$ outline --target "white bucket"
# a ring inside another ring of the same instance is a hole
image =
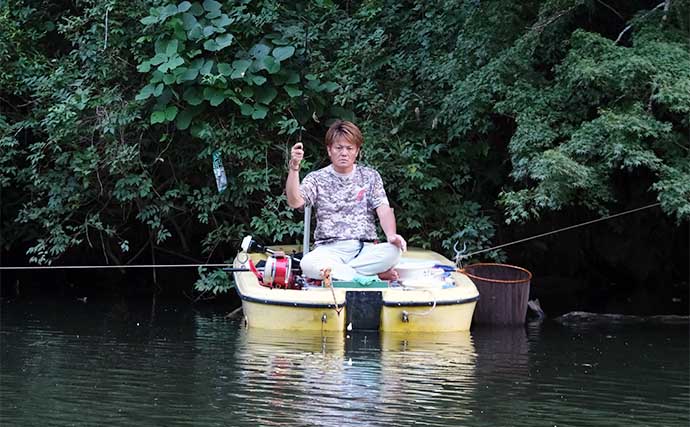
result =
[[[437,264],[433,261],[403,261],[394,267],[399,276],[399,281],[404,287],[415,288],[435,288],[442,287],[445,283],[443,269],[433,267]]]

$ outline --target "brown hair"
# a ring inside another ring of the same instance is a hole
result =
[[[348,142],[354,144],[357,148],[361,148],[363,141],[363,137],[359,128],[350,121],[336,120],[329,128],[325,137],[325,144],[330,147],[335,142],[338,140],[343,139]]]

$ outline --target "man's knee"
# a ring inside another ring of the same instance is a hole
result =
[[[318,256],[312,251],[304,255],[300,262],[300,267],[302,270],[303,274],[307,277],[316,279],[320,278],[320,269],[322,268],[320,260]]]
[[[379,248],[376,250],[380,250],[382,255],[382,262],[386,264],[390,264],[389,268],[395,266],[399,261],[401,257],[402,251],[396,246],[387,242],[378,244]]]
[[[367,274],[376,274],[387,270],[393,267],[399,262],[401,255],[401,250],[396,246],[389,243],[380,243],[368,247],[353,263],[355,268],[361,270]]]

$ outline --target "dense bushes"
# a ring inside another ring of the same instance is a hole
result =
[[[475,250],[494,245],[498,227],[532,221],[547,213],[581,205],[597,214],[659,200],[665,213],[680,223],[690,217],[690,160],[688,142],[690,107],[690,74],[688,2],[623,2],[557,0],[545,2],[451,1],[228,1],[179,2],[110,0],[73,3],[8,1],[0,11],[0,56],[4,69],[0,76],[0,188],[2,192],[2,245],[7,251],[29,241],[28,257],[33,263],[49,264],[73,248],[102,254],[115,264],[137,262],[140,257],[169,252],[203,261],[230,256],[218,248],[234,248],[243,234],[251,232],[268,241],[298,241],[301,216],[288,209],[282,192],[288,148],[300,137],[306,144],[308,170],[326,164],[321,141],[325,126],[335,116],[355,120],[365,131],[364,161],[381,170],[399,219],[399,227],[413,245],[449,250],[455,241],[467,240]],[[228,179],[228,189],[218,194],[211,165],[213,152],[221,153]],[[621,191],[640,173],[650,176],[647,191],[622,201]]]

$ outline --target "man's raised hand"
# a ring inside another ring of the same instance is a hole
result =
[[[289,163],[289,167],[291,170],[298,171],[300,167],[301,162],[304,156],[303,143],[299,142],[292,147],[291,152],[291,158]]]

